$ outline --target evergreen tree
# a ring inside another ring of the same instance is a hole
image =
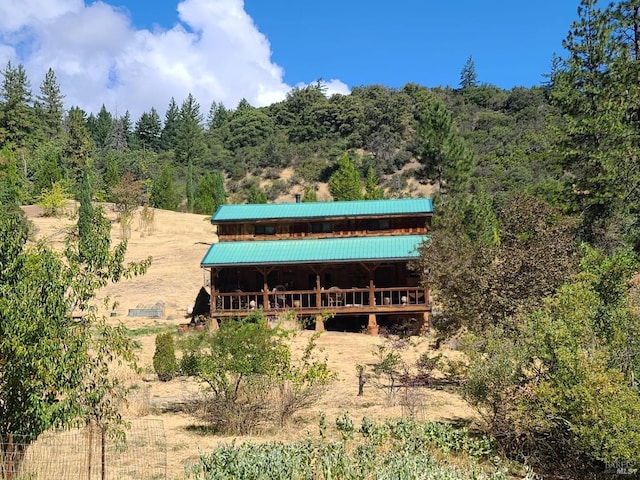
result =
[[[222,175],[218,172],[212,174],[206,172],[196,190],[194,204],[194,213],[213,215],[219,206],[226,203],[226,193],[224,187]]]
[[[362,191],[362,185],[358,171],[352,160],[346,152],[337,161],[338,168],[332,175],[329,180],[328,188],[335,201],[354,200],[360,200],[363,198]]]
[[[364,199],[367,200],[381,199],[384,198],[384,189],[379,185],[380,181],[378,175],[373,167],[369,167],[367,172],[367,176],[365,182],[365,188]]]
[[[445,105],[438,101],[432,102],[420,112],[416,135],[418,159],[422,165],[421,176],[433,182],[438,182],[440,195],[449,194],[454,195],[468,190],[470,176],[474,163],[473,153],[466,146],[461,138],[457,133],[452,117]]]
[[[187,172],[186,187],[187,209],[188,212],[193,212],[194,206],[194,194],[195,196],[193,181],[193,164],[190,158],[188,165]]]
[[[122,152],[127,149],[128,145],[126,128],[123,118],[118,118],[113,120],[112,124],[112,128],[110,133],[109,148],[118,152]]]
[[[213,101],[207,116],[207,120],[206,125],[209,132],[213,131],[218,130],[228,121],[231,116],[231,112],[220,102],[220,103]]]
[[[84,262],[88,260],[88,256],[91,251],[91,245],[87,243],[94,240],[92,234],[93,228],[94,212],[91,200],[91,190],[88,172],[84,172],[82,176],[82,181],[79,190],[79,212],[77,225],[78,231],[78,252],[80,259]]]
[[[157,153],[160,149],[161,143],[162,125],[160,117],[155,108],[151,108],[150,112],[143,113],[136,124],[134,134],[142,148],[151,150]]]
[[[176,210],[178,206],[178,199],[174,187],[171,169],[168,165],[164,165],[158,179],[154,181],[151,188],[150,201],[151,206],[162,209],[171,210]]]
[[[213,183],[213,199],[214,203],[212,212],[215,212],[218,208],[218,207],[227,203],[227,193],[225,189],[224,180],[223,175],[219,172],[215,172],[212,177]]]
[[[104,104],[103,104],[94,122],[89,123],[88,126],[92,138],[98,149],[106,149],[110,144],[114,121],[111,113],[106,108]]]
[[[36,105],[36,114],[42,125],[46,136],[50,139],[61,135],[63,131],[63,125],[64,109],[63,101],[64,97],[61,92],[54,72],[50,67],[40,87],[40,94],[37,98]]]
[[[461,72],[460,79],[460,87],[464,89],[475,87],[477,86],[477,78],[474,61],[471,56],[469,56]]]
[[[266,204],[268,199],[266,193],[260,186],[256,184],[252,184],[249,188],[247,192],[247,203],[252,204]]]
[[[34,128],[34,113],[30,103],[32,95],[29,81],[24,68],[21,64],[14,68],[9,60],[4,70],[0,74],[4,77],[0,89],[0,145],[10,141],[16,149],[25,147],[27,138]]]
[[[183,165],[188,165],[189,161],[199,166],[206,151],[206,145],[204,139],[204,133],[201,124],[203,119],[201,114],[199,105],[191,93],[182,104],[179,114],[178,119],[175,138],[175,147],[176,159]]]
[[[302,203],[309,202],[316,202],[318,201],[316,192],[312,185],[305,185],[301,199]]]
[[[90,135],[86,125],[85,112],[76,107],[72,107],[69,111],[66,126],[67,132],[65,145],[63,151],[63,160],[69,176],[74,181],[79,183],[84,171],[91,166],[90,162],[92,151],[92,143]]]
[[[49,190],[53,184],[62,180],[63,176],[61,161],[63,145],[58,141],[56,142],[48,142],[41,145],[36,151],[34,155],[36,158],[36,165],[32,180],[32,194],[35,198],[44,190]]]
[[[119,118],[122,124],[122,129],[127,145],[131,145],[133,137],[133,127],[130,112],[127,110],[124,115]]]
[[[0,151],[0,205],[18,205],[21,201],[23,197],[23,192],[22,179],[14,153],[10,147],[10,144],[5,144]]]
[[[104,177],[104,182],[106,186],[109,190],[116,186],[120,178],[118,163],[114,155],[108,154],[106,160],[105,170]]]
[[[176,138],[180,112],[174,98],[172,97],[166,113],[163,128],[161,134],[161,146],[163,150],[176,150]]]
[[[620,2],[601,10],[596,0],[583,0],[578,10],[579,15],[564,43],[569,55],[552,79],[552,100],[564,113],[565,123],[559,145],[564,161],[564,167],[571,175],[566,187],[566,197],[570,199],[569,208],[582,216],[581,238],[612,249],[621,241],[628,242],[640,249],[640,224],[637,219],[640,211],[640,160],[639,119],[640,87],[638,82],[640,65],[635,57],[638,47],[637,35],[627,36],[629,28],[640,23],[636,2]]]

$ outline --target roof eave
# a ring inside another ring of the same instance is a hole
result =
[[[294,261],[272,262],[263,262],[257,263],[253,262],[239,263],[201,263],[201,268],[215,268],[238,267],[280,266],[299,265],[337,264],[336,263],[346,264],[353,263],[375,263],[386,262],[390,263],[397,262],[407,262],[418,257],[417,256],[401,257],[375,258],[363,259],[342,259],[315,261]]]

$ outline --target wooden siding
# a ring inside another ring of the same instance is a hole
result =
[[[234,224],[224,224],[218,225],[218,236],[220,241],[274,240],[278,239],[325,238],[360,236],[369,236],[419,234],[426,234],[428,230],[429,217],[424,216],[418,217],[417,216],[386,219],[349,219],[333,220],[329,219],[310,222],[264,222],[253,224],[242,223]],[[322,229],[323,224],[331,225],[329,229]],[[374,222],[381,222],[377,226]],[[264,233],[266,229],[269,233]]]

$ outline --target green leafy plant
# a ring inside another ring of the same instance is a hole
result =
[[[221,446],[206,454],[201,454],[199,462],[186,467],[188,478],[225,480],[238,478],[311,480],[320,479],[360,480],[365,479],[421,479],[426,478],[460,480],[466,479],[489,480],[505,480],[509,478],[505,467],[483,461],[495,452],[490,439],[472,437],[467,430],[454,428],[450,425],[435,423],[422,423],[402,420],[376,423],[363,419],[363,427],[358,431],[362,434],[359,438],[347,413],[335,420],[343,441],[330,441],[322,432],[319,439],[310,437],[293,443],[271,442],[232,444]],[[447,453],[454,461],[442,462],[438,452]],[[527,475],[523,479],[530,480],[535,477]]]
[[[43,214],[48,217],[55,216],[59,216],[63,207],[65,206],[68,195],[68,191],[62,182],[56,182],[51,185],[51,187],[43,191],[38,198],[37,203],[43,210]]]
[[[165,382],[171,380],[175,375],[177,368],[177,364],[174,346],[174,342],[173,335],[169,332],[157,334],[155,341],[155,350],[153,358],[153,366],[155,371],[158,376],[159,380]]]
[[[347,411],[340,417],[336,418],[336,427],[340,434],[343,441],[346,442],[353,439],[354,434],[356,430],[353,422]]]
[[[123,263],[127,245],[122,243],[111,249],[110,224],[100,209],[95,209],[90,227],[84,233],[87,239],[81,253],[77,236],[68,237],[63,252],[54,251],[42,241],[33,247],[27,244],[28,227],[24,219],[17,215],[0,216],[0,386],[2,397],[0,404],[0,434],[4,439],[8,433],[22,436],[28,443],[50,427],[91,423],[109,434],[118,435],[122,433],[122,419],[118,412],[119,404],[127,392],[122,383],[111,371],[112,366],[123,363],[135,367],[134,345],[123,326],[108,325],[104,317],[98,316],[92,303],[98,290],[107,284],[145,272],[152,260],[128,264]]]

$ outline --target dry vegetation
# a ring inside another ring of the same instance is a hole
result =
[[[125,323],[140,344],[139,361],[142,373],[121,370],[117,373],[127,379],[133,388],[129,401],[123,412],[127,418],[159,418],[163,420],[168,444],[168,478],[182,478],[184,462],[197,461],[200,450],[206,452],[214,446],[231,439],[206,433],[205,425],[184,405],[203,394],[199,386],[189,379],[179,377],[168,382],[160,382],[153,372],[152,362],[155,334],[166,329],[177,332],[177,324],[183,323],[187,305],[193,302],[203,282],[203,274],[199,265],[209,245],[217,239],[207,216],[156,210],[154,230],[151,234],[144,231],[138,221],[139,211],[133,219],[127,254],[129,260],[140,260],[149,255],[153,255],[153,262],[146,275],[106,287],[100,295],[119,302],[114,314],[106,308],[103,313],[112,321]],[[268,428],[253,440],[290,440],[317,432],[319,414],[324,413],[330,424],[347,410],[357,425],[365,415],[374,420],[403,416],[402,405],[385,406],[385,392],[374,388],[371,382],[366,385],[363,396],[357,396],[358,384],[356,365],[367,365],[375,361],[374,350],[384,339],[363,334],[326,332],[319,339],[318,344],[338,378],[315,405],[297,415],[291,425],[282,429]],[[428,388],[420,396],[419,415],[422,419],[467,421],[474,418],[474,412],[460,397],[446,389]],[[65,215],[58,218],[44,218],[37,207],[30,206],[23,208],[36,226],[36,236],[54,243],[62,242],[68,228],[75,220],[74,207],[71,203]],[[164,306],[164,317],[160,319],[128,317],[129,308],[151,307],[156,305]],[[415,358],[430,347],[430,338],[416,338],[406,353],[407,358]],[[294,339],[294,349],[303,346],[311,333],[302,331]],[[115,214],[107,207],[107,213],[113,219],[112,236],[116,242],[120,235],[120,227],[115,221]],[[455,357],[459,352],[447,351],[447,355]]]

